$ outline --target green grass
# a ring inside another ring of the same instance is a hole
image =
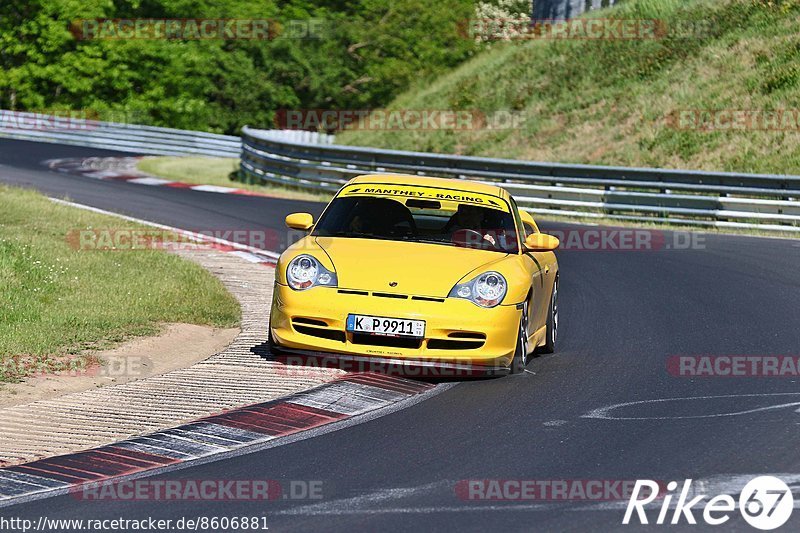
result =
[[[214,185],[232,187],[244,189],[284,198],[302,200],[326,202],[333,196],[323,193],[306,191],[273,185],[261,185],[249,184],[231,180],[231,173],[238,171],[239,165],[239,160],[235,158],[191,157],[148,157],[141,160],[138,165],[139,170],[165,179],[201,185]]]
[[[559,162],[795,174],[800,174],[800,131],[694,131],[670,127],[669,118],[681,110],[800,110],[800,35],[797,31],[800,0],[628,0],[615,7],[588,16],[662,20],[671,28],[685,21],[708,24],[709,32],[699,37],[672,37],[655,40],[544,40],[496,43],[464,64],[429,84],[420,84],[394,100],[389,109],[428,109],[510,111],[518,113],[522,124],[514,129],[459,131],[347,131],[337,137],[339,143],[400,149]]]
[[[139,226],[114,218],[56,204],[36,193],[7,187],[0,187],[0,339],[0,381],[14,381],[34,371],[53,371],[85,365],[88,361],[83,352],[88,349],[106,348],[132,337],[156,334],[163,323],[187,323],[220,327],[235,327],[240,320],[240,309],[236,301],[217,279],[198,265],[162,251],[83,251],[74,249],[67,240],[70,231],[86,229],[144,229]]]

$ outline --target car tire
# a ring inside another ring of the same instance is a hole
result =
[[[551,354],[555,352],[557,339],[558,339],[559,316],[558,311],[558,296],[559,280],[557,276],[554,282],[547,318],[546,327],[546,340],[541,349],[542,353]]]
[[[515,353],[510,366],[510,374],[520,374],[524,372],[528,359],[527,353],[528,349],[527,326],[528,328],[528,304],[527,301],[523,303],[522,315],[519,328],[516,346]]]

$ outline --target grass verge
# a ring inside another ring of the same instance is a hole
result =
[[[197,157],[190,156],[188,157],[148,157],[141,160],[138,165],[139,170],[164,179],[202,185],[215,185],[239,188],[283,198],[301,200],[327,202],[333,196],[323,193],[313,192],[267,184],[263,185],[248,184],[230,179],[231,173],[239,170],[239,160],[234,158]]]
[[[83,251],[74,249],[66,239],[70,231],[86,229],[128,230],[145,228],[115,218],[59,205],[34,192],[0,186],[0,310],[0,381],[15,381],[27,375],[83,368],[89,361],[84,353],[88,349],[107,348],[132,337],[151,335],[158,332],[162,323],[187,323],[225,328],[237,326],[240,318],[240,306],[216,278],[198,265],[162,251]]]

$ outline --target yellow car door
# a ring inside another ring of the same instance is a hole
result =
[[[551,251],[532,251],[528,250],[523,252],[523,256],[531,277],[532,296],[529,302],[529,337],[546,326],[551,294],[557,271],[556,255]],[[531,214],[517,208],[524,229],[523,242],[531,235],[541,232]]]

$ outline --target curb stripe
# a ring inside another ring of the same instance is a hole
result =
[[[172,459],[164,456],[145,453],[118,447],[113,445],[108,445],[91,451],[98,451],[102,453],[106,453],[126,458],[136,459],[154,466],[162,466],[176,462]]]
[[[144,468],[158,466],[158,463],[148,462],[140,459],[136,459],[129,457],[125,457],[120,454],[111,453],[107,451],[96,450],[94,453],[98,460],[102,460],[114,464],[124,464],[131,467]]]
[[[227,187],[214,185],[195,185],[191,187],[192,190],[206,192],[212,192],[225,194],[229,194],[236,193],[239,189],[231,187]]]
[[[225,252],[230,253],[252,263],[262,263],[267,262],[264,257],[251,252],[243,251],[234,251],[231,246],[229,250],[219,250]]]
[[[0,475],[0,491],[1,497],[7,497],[26,494],[26,493],[67,486],[67,483],[28,474],[13,472],[2,472]]]
[[[171,181],[157,178],[145,177],[140,178],[134,178],[127,181],[130,183],[134,183],[138,184],[159,186],[162,185],[167,185],[171,183]]]
[[[204,444],[163,433],[156,433],[133,440],[140,442],[167,450],[171,452],[184,454],[190,457],[200,457],[212,454],[227,449],[219,446]]]
[[[220,420],[219,423],[228,427],[245,431],[259,433],[260,435],[258,439],[253,442],[261,442],[267,439],[275,438],[266,428],[258,425],[246,423],[241,421],[233,420]]]
[[[177,428],[164,431],[163,435],[169,435],[190,440],[202,444],[219,447],[217,448],[229,449],[241,443],[239,442],[230,440],[198,432],[185,431]]]
[[[261,438],[260,434],[208,422],[201,421],[176,428],[177,431],[184,431],[193,435],[215,437],[231,441],[235,445],[246,444]]]
[[[54,472],[58,474],[80,478],[89,479],[98,479],[108,476],[102,470],[88,464],[88,462],[83,463],[78,461],[77,465],[69,456],[61,456],[44,461],[36,466],[37,470]],[[22,467],[27,465],[18,465]]]
[[[293,398],[291,402],[303,405],[352,416],[374,409],[376,405],[383,405],[397,401],[405,396],[391,391],[370,386],[339,381],[331,384],[323,390],[319,389],[306,393],[300,393]]]
[[[150,440],[146,437],[139,437],[137,438],[117,443],[116,442],[115,446],[136,451],[165,456],[177,460],[182,460],[191,458],[193,454],[170,449]]]
[[[380,387],[400,393],[407,394],[415,394],[423,392],[429,388],[424,384],[407,380],[382,380],[370,375],[356,375],[344,378],[344,381],[355,383],[359,383],[376,387]]]
[[[430,390],[434,385],[403,378],[369,373],[349,375],[321,386],[280,399],[230,410],[187,424],[82,452],[49,458],[0,469],[0,506],[13,505],[15,500],[37,494],[54,493],[63,489],[140,473],[177,463],[184,463],[299,433],[384,407]]]
[[[331,416],[331,412],[323,414],[299,405],[292,405],[290,401],[286,404],[274,406],[269,408],[246,408],[236,413],[219,415],[214,419],[221,424],[249,425],[272,437],[284,436],[332,422],[343,417]]]
[[[119,175],[118,173],[111,171],[92,171],[90,172],[82,172],[81,174],[87,177],[98,179],[105,179],[114,178],[116,179]]]
[[[46,160],[42,162],[51,169],[65,173],[84,176],[96,179],[122,181],[149,186],[163,186],[177,188],[189,189],[200,192],[206,192],[220,194],[234,194],[238,195],[275,198],[275,195],[233,187],[214,185],[201,185],[158,178],[137,169],[136,164],[142,157],[91,157],[89,158],[70,158]],[[102,168],[105,164],[111,168]]]
[[[67,484],[79,484],[87,480],[86,478],[73,475],[69,475],[53,471],[43,467],[30,466],[34,463],[27,465],[21,465],[10,467],[8,470],[25,474],[36,476],[63,482]]]
[[[123,475],[140,470],[142,466],[118,463],[111,463],[102,460],[95,454],[81,456],[77,455],[73,457],[59,457],[55,458],[49,462],[55,468],[63,468],[84,475],[100,478]]]

